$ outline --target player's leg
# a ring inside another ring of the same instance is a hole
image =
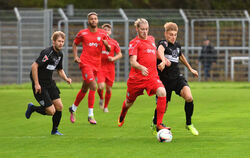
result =
[[[52,101],[55,109],[55,112],[52,118],[53,125],[52,128],[51,134],[54,135],[64,135],[58,131],[58,127],[60,123],[62,115],[62,112],[63,106],[62,102],[60,98],[59,98],[57,99],[56,99]]]
[[[193,113],[194,107],[192,94],[190,89],[187,85],[182,88],[180,93],[181,97],[183,97],[185,101],[185,106],[186,122],[186,126],[189,131],[190,129],[190,132],[194,135],[199,135],[198,131],[197,130],[192,123],[192,120],[191,120]]]
[[[28,119],[30,118],[32,113],[35,112],[36,112],[43,115],[47,115],[45,108],[49,106],[51,106],[51,104],[52,104],[49,96],[48,91],[45,86],[44,88],[42,85],[42,90],[41,94],[37,93],[37,95],[35,92],[34,85],[32,85],[33,93],[35,98],[40,105],[41,106],[36,106],[32,103],[29,103],[27,107],[27,109],[25,113],[26,118]]]
[[[89,88],[89,85],[84,81],[86,80],[83,80],[81,89],[79,91],[73,104],[71,104],[73,105],[69,107],[70,116],[70,120],[73,124],[74,123],[76,119],[75,118],[74,112],[76,112],[77,108],[82,100],[85,96]]]
[[[104,107],[104,103],[103,90],[104,92],[105,83],[104,82],[100,82],[99,84],[98,82],[98,87],[97,91],[100,99],[99,101],[99,105],[102,110]]]
[[[106,82],[106,86],[105,101],[104,108],[104,112],[109,112],[108,107],[108,105],[110,101],[112,93],[112,88],[113,82],[112,81],[108,81]]]
[[[120,115],[118,119],[118,126],[121,127],[124,123],[124,122],[128,109],[133,105],[134,101],[130,102],[129,103],[127,98],[123,103],[122,109]]]
[[[96,85],[96,81],[94,80],[90,82],[89,85],[89,87],[90,91],[89,89],[88,102],[88,120],[90,124],[95,124],[97,123],[95,119],[94,120],[94,115],[93,111],[94,107],[95,97],[96,87],[97,89]]]

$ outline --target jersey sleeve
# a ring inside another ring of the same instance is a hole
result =
[[[61,54],[61,58],[56,68],[58,70],[64,69],[63,68],[63,63],[62,65],[63,59],[63,54]]]
[[[167,46],[167,42],[163,40],[162,40],[158,42],[157,48],[157,50],[159,46],[162,45],[166,50]]]
[[[36,62],[38,65],[40,67],[46,64],[47,64],[48,60],[49,62],[49,57],[47,52],[44,50],[42,51],[41,52],[39,56],[36,60]]]
[[[138,42],[133,42],[132,40],[129,44],[129,56],[136,55],[137,55],[138,51]]]
[[[120,52],[121,51],[120,48],[119,44],[116,40],[114,43],[115,43],[114,47],[114,51],[116,54]]]
[[[75,44],[77,45],[83,41],[82,35],[82,31],[78,32],[78,33],[75,38],[74,41]]]

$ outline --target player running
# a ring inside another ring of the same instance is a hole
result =
[[[101,65],[101,53],[103,45],[105,46],[106,50],[110,51],[110,46],[108,45],[107,38],[108,38],[107,34],[103,29],[99,29],[98,26],[98,17],[97,13],[93,12],[90,12],[87,16],[89,25],[87,29],[80,30],[76,36],[73,43],[73,47],[74,61],[79,64],[79,67],[81,71],[83,80],[82,87],[78,93],[74,102],[72,106],[68,107],[71,114],[70,117],[70,121],[74,124],[75,120],[74,112],[76,112],[77,108],[89,89],[88,102],[88,120],[90,124],[95,124],[97,123],[95,119],[94,120],[94,115],[93,111],[95,98],[96,84],[95,77],[96,79],[97,72],[99,69]],[[82,52],[80,58],[78,57],[77,52],[77,45],[79,44],[82,43],[82,48],[83,46]]]
[[[114,62],[122,57],[122,54],[119,45],[117,41],[109,37],[108,42],[111,47],[111,50],[109,51],[108,52],[104,46],[102,52],[102,57],[101,68],[97,73],[97,77],[98,89],[97,91],[99,95],[100,99],[99,103],[101,110],[102,108],[104,112],[109,112],[108,107],[108,106],[111,96],[112,85],[113,85],[115,78],[115,66]],[[102,26],[102,30],[103,29],[107,32],[108,36],[110,36],[112,32],[112,29],[110,24],[103,24]],[[106,84],[105,105],[104,103],[103,92],[105,84]],[[116,52],[116,56],[115,54]]]
[[[161,55],[165,55],[166,63],[167,63],[165,68],[161,67],[158,67],[158,73],[160,77],[160,78],[164,85],[167,93],[167,101],[168,103],[171,99],[172,90],[173,91],[180,96],[185,100],[185,105],[186,123],[186,127],[192,134],[196,136],[200,134],[199,133],[192,123],[191,118],[193,113],[193,109],[194,107],[192,94],[189,86],[187,82],[183,76],[180,72],[179,67],[179,60],[184,64],[195,77],[198,77],[198,72],[192,68],[181,51],[181,47],[179,43],[176,42],[177,35],[178,31],[178,25],[172,22],[168,22],[164,25],[165,31],[165,40],[163,40],[159,41],[158,46],[158,53]],[[154,131],[154,128],[157,123],[157,116],[158,111],[156,108],[152,126]],[[162,61],[158,60],[157,59],[157,63],[160,63]]]
[[[156,94],[158,96],[157,105],[156,110],[157,108],[157,131],[164,128],[171,129],[166,127],[162,123],[164,113],[166,109],[166,92],[162,83],[159,79],[156,66],[156,56],[157,52],[155,44],[155,40],[153,36],[148,36],[149,26],[148,21],[142,18],[136,20],[134,24],[135,25],[138,36],[129,42],[129,53],[130,59],[131,69],[127,83],[127,92],[125,101],[123,103],[122,109],[120,115],[118,119],[118,126],[120,127],[123,125],[127,111],[131,107],[138,96],[143,94],[144,88],[149,96]],[[165,60],[164,55],[161,55],[162,62],[158,64],[165,68]]]
[[[31,70],[30,76],[32,83],[32,87],[34,96],[40,105],[41,106],[36,106],[32,103],[29,103],[25,114],[26,118],[29,119],[31,115],[34,111],[43,115],[53,115],[52,119],[53,125],[51,133],[53,135],[64,135],[58,131],[58,127],[61,119],[63,106],[60,96],[60,92],[55,82],[52,78],[53,71],[56,69],[60,77],[70,84],[71,84],[71,79],[67,77],[63,69],[62,64],[63,58],[63,54],[61,50],[64,44],[65,36],[64,32],[58,31],[53,33],[51,38],[53,45],[41,51],[40,55],[32,65]]]

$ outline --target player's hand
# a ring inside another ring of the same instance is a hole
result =
[[[165,57],[165,62],[167,67],[170,67],[171,65],[171,61],[170,61],[166,58]]]
[[[198,77],[198,72],[196,70],[192,69],[191,70],[192,74],[196,77]]]
[[[72,79],[71,78],[67,78],[66,81],[69,85],[70,84],[72,83]]]
[[[40,84],[35,84],[35,94],[39,93],[40,95],[41,93],[41,88]]]
[[[147,76],[148,76],[148,70],[144,65],[143,67],[142,65],[141,70],[142,75]]]
[[[77,55],[75,58],[74,56],[74,60],[76,63],[80,63],[81,61],[79,57]]]
[[[159,66],[157,66],[160,71],[164,71],[162,70],[164,69],[166,64],[165,61],[163,61],[159,64],[157,65]]]
[[[114,61],[114,57],[108,56],[108,60],[112,62]]]

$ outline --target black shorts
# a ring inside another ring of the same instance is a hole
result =
[[[189,86],[186,80],[183,76],[179,76],[178,78],[174,80],[162,81],[166,90],[167,94],[167,101],[169,102],[171,99],[172,91],[175,91],[176,94],[180,96],[180,93],[183,87],[185,86]]]
[[[52,83],[46,85],[40,84],[41,88],[41,94],[37,93],[38,94],[35,94],[35,90],[34,83],[32,83],[32,87],[34,96],[37,101],[40,105],[44,107],[48,107],[52,105],[53,104],[52,101],[56,99],[60,98],[60,91],[56,85],[54,81],[50,82]]]

